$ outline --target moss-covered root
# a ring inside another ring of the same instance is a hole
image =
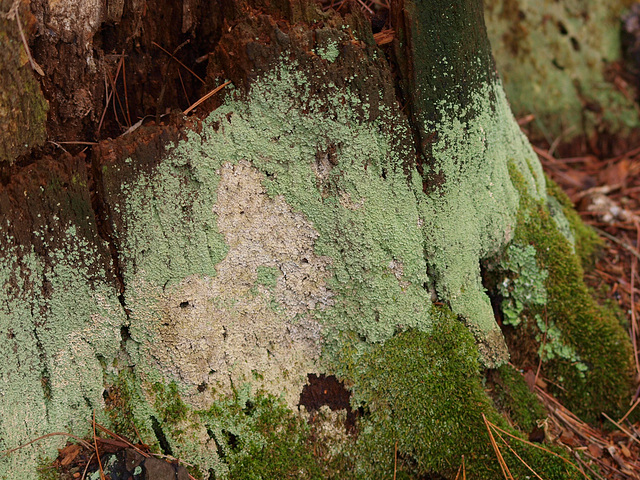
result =
[[[464,454],[467,476],[478,479],[496,479],[502,476],[483,418],[512,433],[517,434],[507,427],[484,391],[478,371],[477,350],[470,332],[451,315],[442,313],[432,335],[412,330],[404,332],[360,358],[354,370],[354,400],[367,412],[361,422],[358,443],[358,478],[391,478],[394,470],[394,450],[397,444],[398,478],[417,478],[437,474],[454,479]],[[552,479],[578,478],[578,471],[562,459],[513,439],[502,433],[502,439],[494,431],[494,436],[514,478],[525,478],[532,473],[516,457],[514,451],[543,478]],[[505,439],[509,446],[501,442]]]
[[[549,272],[545,284],[547,295],[546,305],[532,308],[525,323],[529,332],[536,332],[539,347],[537,352],[545,362],[545,371],[560,387],[555,393],[565,402],[566,406],[587,421],[595,421],[603,411],[615,416],[622,413],[631,390],[632,372],[631,346],[627,335],[613,312],[597,304],[583,280],[582,258],[586,258],[594,247],[593,237],[585,234],[584,227],[574,215],[569,217],[576,240],[585,244],[576,243],[576,249],[558,227],[546,203],[535,200],[522,193],[515,243],[535,247],[538,267]],[[512,167],[511,172],[515,185],[521,184],[522,176]]]

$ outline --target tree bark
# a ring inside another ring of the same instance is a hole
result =
[[[484,479],[497,474],[481,413],[506,427],[505,407],[494,404],[482,387],[483,368],[504,365],[510,356],[499,324],[516,307],[521,329],[505,328],[509,345],[521,344],[521,368],[544,359],[546,368],[564,378],[566,388],[590,394],[595,412],[620,410],[630,385],[630,349],[621,327],[589,297],[575,251],[576,223],[569,227],[561,204],[549,197],[540,165],[511,113],[491,56],[479,1],[396,3],[390,12],[395,42],[384,50],[376,45],[369,20],[355,6],[337,14],[304,1],[255,1],[166,3],[150,10],[144,2],[88,9],[69,2],[32,4],[38,22],[33,54],[44,70],[43,91],[51,97],[50,134],[97,141],[88,152],[62,155],[54,146],[2,170],[0,193],[0,330],[5,364],[0,370],[0,448],[14,448],[42,434],[64,431],[87,435],[92,415],[124,434],[136,431],[162,451],[195,464],[204,478],[238,478],[255,468],[274,479],[304,471],[308,478],[329,478],[347,470],[356,478],[390,476],[396,444],[400,468],[410,475],[451,475],[463,453]],[[52,456],[65,440],[51,438],[0,459],[0,478],[33,477],[38,457]],[[531,452],[521,453],[544,473],[554,469],[555,478],[574,478],[561,462]],[[558,306],[567,303],[558,281],[570,276],[580,314],[572,317]],[[189,116],[181,114],[197,97],[227,82],[226,86]],[[342,409],[351,396],[346,420],[326,409],[300,420],[297,407]],[[541,328],[555,329],[550,354],[541,351]],[[86,82],[74,82],[57,62],[60,52],[69,52],[68,68]],[[334,452],[331,461],[304,453],[312,443],[313,450]],[[550,323],[537,323],[546,300],[550,306]],[[269,460],[276,444],[294,446]]]

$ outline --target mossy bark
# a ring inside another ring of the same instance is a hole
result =
[[[377,48],[367,19],[357,10],[346,13],[324,12],[307,2],[285,1],[269,6],[256,2],[227,2],[214,20],[192,17],[185,3],[183,23],[194,36],[189,48],[202,48],[208,60],[204,92],[228,78],[235,84],[206,104],[203,118],[175,115],[94,147],[88,169],[85,156],[42,159],[4,171],[0,209],[1,281],[12,288],[1,293],[0,328],[10,341],[4,353],[14,362],[0,370],[0,377],[12,388],[1,396],[0,448],[11,448],[38,434],[59,431],[88,432],[91,411],[124,433],[136,430],[158,449],[193,463],[200,477],[232,478],[240,472],[261,472],[266,476],[303,472],[304,478],[369,478],[392,473],[396,441],[400,468],[409,478],[453,473],[465,452],[480,478],[496,478],[498,470],[482,416],[503,427],[500,410],[483,391],[481,367],[505,364],[508,353],[481,277],[480,263],[499,259],[514,239],[536,244],[530,230],[558,229],[554,222],[529,215],[531,228],[521,222],[527,199],[546,211],[547,191],[540,165],[512,116],[492,62],[478,1],[455,3],[408,2],[394,13],[400,27],[394,50],[401,78],[394,78],[392,52]],[[349,391],[359,436],[344,427],[346,413],[297,411],[308,374],[336,376]],[[55,455],[56,439],[49,439],[41,451],[22,450],[0,461],[0,476],[15,478],[34,468],[36,454]],[[521,456],[550,478],[574,478],[575,470],[537,450],[525,448]],[[628,378],[608,376],[607,389],[619,392],[612,401],[602,389],[585,386],[600,409],[618,405]],[[125,10],[123,32],[145,37],[130,49],[131,59],[164,32],[152,27],[133,31]],[[608,346],[599,364],[623,363],[627,346]],[[48,414],[46,423],[24,422],[40,410]],[[572,328],[595,319],[585,313],[568,324]],[[624,343],[619,327],[606,324],[614,340]],[[20,388],[30,393],[26,406],[19,406]],[[585,292],[576,269],[571,271],[577,287]],[[556,250],[573,262],[570,247]],[[514,456],[513,471],[525,471]],[[110,39],[111,26],[101,33]],[[530,417],[520,427],[531,428]]]

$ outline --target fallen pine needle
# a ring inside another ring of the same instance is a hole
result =
[[[640,398],[636,400],[627,412],[618,422],[620,423],[624,421],[633,411],[640,403]]]
[[[578,466],[569,460],[554,452],[548,449],[518,437],[502,429],[496,425],[488,421],[483,414],[484,421],[489,429],[489,425],[498,432],[502,433],[509,437],[521,442],[527,445],[543,451],[552,455],[558,458],[567,463],[575,468],[587,479],[590,479],[585,472]],[[493,439],[493,435],[491,438]]]
[[[98,462],[101,480],[105,480],[105,477],[101,461],[97,443],[96,432],[95,409],[93,412],[93,436],[94,442],[95,452]]]
[[[210,92],[205,95],[184,111],[183,114],[186,115],[202,103],[231,83],[231,81],[227,81]]]
[[[511,452],[528,470],[532,472],[534,476],[540,480],[543,480],[533,469],[530,465],[528,465],[524,459],[518,454],[500,434],[500,433],[496,431],[496,434],[500,439],[503,443]],[[489,422],[492,427],[496,426]]]
[[[84,446],[85,448],[92,449],[92,446],[81,438],[69,433],[63,432],[54,432],[47,434],[43,435],[24,444],[17,447],[0,452],[0,454],[5,455],[12,453],[32,444],[46,438],[54,436],[66,436],[74,439]]]
[[[603,412],[602,411],[602,415],[616,426],[623,432],[627,435],[629,436],[629,438],[639,444],[640,444],[640,440],[637,439],[635,435],[630,432],[626,429],[619,423],[615,421],[605,413]]]
[[[394,469],[393,480],[396,480],[397,470],[397,451],[398,441],[396,440],[394,448]]]
[[[496,454],[497,459],[500,466],[505,479],[510,480],[514,480],[514,479],[504,459],[496,442],[490,427],[490,425],[483,412],[482,416],[489,435],[492,446]]]

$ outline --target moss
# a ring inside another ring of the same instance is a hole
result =
[[[215,470],[215,478],[248,479],[266,479],[284,478],[317,479],[326,478],[323,471],[322,459],[314,455],[310,437],[310,429],[304,420],[289,409],[276,397],[259,394],[253,398],[240,393],[231,398],[219,401],[209,409],[198,414],[216,448],[221,463]]]
[[[529,432],[537,427],[537,422],[545,418],[547,415],[543,406],[536,396],[529,388],[522,375],[510,365],[505,365],[490,373],[490,378],[491,396],[497,409],[508,418],[522,431]]]
[[[169,426],[174,426],[187,419],[188,408],[181,398],[177,384],[173,381],[166,386],[156,381],[150,390],[155,394],[154,408],[160,413],[162,424]]]
[[[38,462],[38,465],[36,469],[37,475],[37,480],[60,480],[60,470],[53,465],[54,460],[48,457],[41,457]]]
[[[105,391],[105,411],[109,420],[111,429],[116,433],[130,439],[137,438],[139,435],[150,442],[153,437],[153,431],[147,423],[146,419],[140,418],[139,410],[135,409],[145,404],[146,401],[142,390],[132,370],[128,369],[122,369],[116,377],[107,382],[112,384]]]
[[[559,230],[544,202],[535,200],[522,191],[515,242],[532,245],[536,249],[538,266],[550,272],[546,281],[547,302],[544,307],[530,307],[525,328],[537,335],[539,350],[545,363],[545,373],[560,386],[555,392],[570,409],[587,421],[593,421],[604,411],[615,417],[623,412],[630,392],[632,376],[631,349],[628,337],[612,312],[597,304],[583,280],[583,270],[580,258],[573,251],[572,246]],[[522,185],[522,176],[512,167],[511,172],[515,185]],[[576,238],[581,238],[586,233],[577,231]]]
[[[421,478],[435,474],[450,478],[454,478],[464,456],[468,474],[479,479],[495,479],[501,475],[482,416],[513,434],[518,433],[508,427],[492,405],[482,386],[476,348],[472,335],[449,313],[442,311],[433,334],[413,330],[401,333],[361,357],[354,370],[353,404],[366,412],[360,423],[357,452],[358,466],[356,478],[391,478],[394,470],[394,449],[397,441],[398,467],[408,478]],[[510,441],[511,447],[544,478],[563,479],[578,478],[574,469],[555,457],[515,441]],[[523,478],[530,473],[503,445],[501,450],[515,478]]]
[[[575,239],[574,243],[575,251],[580,259],[583,269],[590,270],[594,265],[598,254],[604,246],[604,242],[591,227],[583,222],[566,193],[550,178],[545,176],[547,187],[548,196],[557,200],[561,206],[563,215],[567,221]]]

